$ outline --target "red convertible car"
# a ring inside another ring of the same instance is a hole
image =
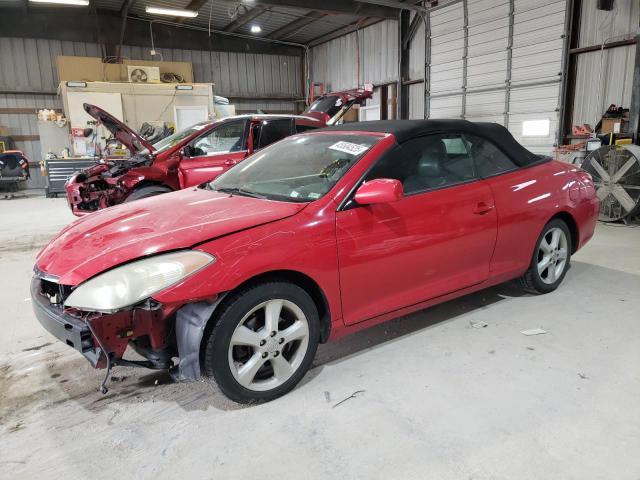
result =
[[[297,135],[274,144],[219,177],[206,188],[192,188],[115,207],[81,218],[67,227],[38,254],[31,289],[35,314],[46,330],[83,354],[94,366],[133,365],[172,369],[178,378],[214,377],[225,395],[238,402],[267,401],[294,389],[309,367],[319,344],[405,314],[515,278],[530,292],[549,293],[558,287],[567,272],[572,254],[593,236],[599,204],[590,175],[576,167],[533,154],[518,144],[503,126],[455,120],[361,122]],[[123,358],[128,346],[148,359],[142,363]]]
[[[203,122],[176,133],[152,145],[122,122],[100,108],[89,104],[84,104],[85,111],[102,125],[130,151],[131,158],[124,160],[113,160],[96,165],[72,176],[65,185],[69,205],[76,216],[81,216],[106,207],[202,184],[212,180],[252,153],[290,135],[330,125],[340,120],[353,105],[371,97],[372,87],[325,94],[314,101],[302,115],[246,115],[229,117],[215,122]]]

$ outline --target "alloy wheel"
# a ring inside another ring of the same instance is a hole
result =
[[[229,366],[236,381],[245,388],[255,391],[264,391],[276,388],[283,384],[293,375],[303,362],[309,343],[309,323],[303,311],[293,302],[283,299],[271,299],[256,306],[243,317],[234,331],[229,344],[228,355]]]
[[[542,239],[538,250],[537,259],[537,271],[542,281],[546,284],[552,284],[560,278],[565,269],[567,264],[568,246],[568,240],[566,234],[562,229],[556,227],[548,230]]]

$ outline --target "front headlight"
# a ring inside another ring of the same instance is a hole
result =
[[[117,267],[99,275],[79,285],[69,296],[64,303],[66,307],[71,307],[86,311],[111,312],[133,305],[175,284],[209,264],[215,261],[215,257],[200,251],[185,250],[176,252],[158,255]]]

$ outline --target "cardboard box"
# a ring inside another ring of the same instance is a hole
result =
[[[622,118],[603,118],[601,126],[601,133],[622,133],[625,129],[625,120]]]

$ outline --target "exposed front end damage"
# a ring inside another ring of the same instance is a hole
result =
[[[48,332],[82,354],[95,369],[107,369],[101,390],[105,392],[110,368],[117,365],[155,369],[172,369],[173,378],[182,381],[198,380],[201,376],[200,361],[200,347],[207,323],[223,296],[210,301],[202,301],[178,306],[174,305],[168,306],[149,300],[138,306],[112,313],[84,312],[64,307],[64,300],[70,293],[73,287],[59,284],[55,278],[36,272],[31,285],[32,304],[37,319]],[[124,359],[126,348],[130,347],[145,360]],[[178,365],[174,365],[173,357],[179,357]]]
[[[144,176],[139,176],[134,173],[136,168],[147,166],[151,163],[150,159],[143,157],[135,157],[130,160],[120,160],[96,165],[77,173],[70,177],[65,186],[68,202],[74,215],[81,216],[117,204],[122,203],[131,192],[133,187],[140,181],[144,180]]]
[[[95,369],[110,368],[115,365],[137,366],[155,369],[168,369],[173,365],[172,357],[177,356],[173,327],[176,307],[163,305],[149,300],[137,306],[109,314],[93,312],[84,312],[64,307],[64,300],[70,293],[73,287],[58,284],[55,278],[37,275],[32,279],[31,290],[32,302],[35,315],[44,328],[61,341],[78,351],[87,359]],[[126,360],[124,355],[128,345],[146,360]]]

